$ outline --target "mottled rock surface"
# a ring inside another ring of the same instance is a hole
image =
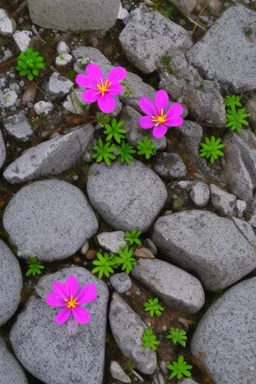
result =
[[[165,186],[159,177],[154,172],[139,161],[135,160],[130,165],[122,164],[115,162],[109,167],[102,163],[92,165],[89,169],[87,187],[87,191],[90,202],[108,224],[116,229],[129,231],[133,229],[146,231],[155,219],[165,203],[167,196],[167,192]]]
[[[0,384],[28,384],[28,382],[26,376],[17,360],[15,358],[8,350],[3,339],[1,337],[0,339]]]
[[[23,141],[28,141],[31,136],[33,135],[33,131],[25,115],[25,111],[20,111],[19,113],[12,115],[5,119],[4,119],[3,123],[4,127],[9,134],[18,140]]]
[[[47,384],[102,384],[105,358],[105,345],[108,292],[106,284],[97,278],[84,268],[76,267],[71,267],[50,275],[46,275],[39,280],[36,291],[28,301],[24,310],[19,316],[11,331],[10,338],[12,346],[16,355],[24,367],[35,377]],[[60,325],[55,324],[55,317],[60,308],[49,307],[45,300],[46,295],[52,291],[52,283],[56,281],[65,282],[66,278],[72,274],[78,279],[80,288],[89,283],[96,284],[98,296],[96,300],[85,305],[91,316],[91,321],[87,324],[79,324],[76,333],[72,329],[72,325],[68,323]]]
[[[205,314],[199,324],[193,336],[191,348],[193,355],[197,356],[204,365],[207,371],[216,384],[254,384],[255,381],[256,357],[255,345],[256,341],[256,304],[255,300],[256,290],[256,277],[244,281],[236,285],[223,294],[210,308]]]
[[[18,256],[25,258],[31,256],[35,256],[44,261],[50,261],[67,258],[75,253],[85,242],[89,238],[97,231],[98,227],[97,219],[84,194],[76,187],[64,181],[56,180],[45,180],[36,182],[24,187],[11,199],[4,212],[3,222],[5,229],[8,233],[10,243],[16,246]]]
[[[237,219],[234,221],[226,218],[222,218],[210,212],[195,210],[190,210],[172,214],[158,218],[155,224],[152,239],[158,248],[170,261],[187,270],[194,271],[206,289],[212,291],[217,291],[227,287],[241,279],[253,270],[256,265],[255,250],[256,241],[255,236],[248,240],[250,224]],[[244,223],[248,225],[245,229],[243,226]]]

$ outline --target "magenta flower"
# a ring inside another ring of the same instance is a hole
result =
[[[48,305],[55,307],[64,307],[58,314],[55,319],[57,324],[61,324],[67,321],[72,313],[74,318],[78,323],[85,324],[90,322],[90,314],[85,308],[81,308],[83,304],[88,303],[96,299],[97,295],[97,288],[95,284],[88,284],[83,287],[78,294],[79,283],[75,276],[69,276],[66,280],[65,284],[58,282],[54,282],[52,286],[53,292],[48,294],[46,297],[46,301]]]
[[[167,92],[163,90],[161,90],[156,93],[155,99],[155,103],[150,99],[146,97],[140,98],[139,103],[141,109],[147,116],[139,117],[139,125],[144,129],[149,129],[154,127],[153,134],[156,138],[160,138],[165,135],[169,127],[175,127],[183,125],[183,118],[180,116],[183,112],[183,107],[179,103],[175,103],[165,112],[168,107],[169,103],[169,98]]]
[[[109,113],[113,111],[116,105],[115,96],[123,92],[123,87],[119,84],[126,76],[126,70],[121,67],[116,67],[111,70],[106,78],[104,76],[101,69],[98,65],[92,63],[87,65],[86,69],[87,75],[80,74],[76,76],[76,83],[80,86],[88,89],[82,95],[83,100],[88,103],[98,102],[98,105],[101,111],[105,113]]]

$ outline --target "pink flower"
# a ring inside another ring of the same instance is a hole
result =
[[[95,64],[88,64],[86,68],[87,75],[80,74],[76,76],[76,83],[80,86],[88,89],[82,95],[83,100],[88,103],[98,102],[98,105],[102,112],[109,113],[113,111],[115,107],[116,103],[114,96],[115,96],[123,92],[123,87],[119,84],[126,76],[126,70],[121,67],[116,67],[112,69],[106,78],[104,76],[99,66]]]
[[[147,116],[139,117],[139,125],[144,129],[149,129],[154,127],[153,134],[156,138],[160,138],[165,135],[169,127],[175,127],[183,125],[183,118],[179,116],[183,113],[183,107],[179,103],[175,103],[165,112],[168,107],[169,103],[169,98],[167,92],[163,90],[161,90],[156,93],[155,100],[155,104],[150,98],[145,97],[140,98],[139,103],[141,109]]]
[[[90,315],[88,311],[82,307],[83,304],[88,303],[96,299],[97,295],[97,289],[95,284],[88,284],[83,287],[78,294],[79,283],[75,276],[69,276],[66,280],[65,284],[58,282],[54,282],[52,286],[53,292],[48,294],[46,297],[46,301],[48,305],[55,307],[64,307],[58,314],[55,319],[57,324],[61,324],[67,321],[72,313],[72,315],[78,323],[85,324],[90,322]]]

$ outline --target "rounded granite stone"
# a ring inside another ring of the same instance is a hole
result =
[[[27,258],[32,255],[44,261],[52,261],[66,258],[72,255],[97,231],[98,227],[97,219],[84,194],[76,187],[64,181],[56,180],[46,180],[36,182],[22,188],[9,203],[4,213],[3,221],[4,227],[8,233],[10,243],[17,247],[17,253],[19,257]]]

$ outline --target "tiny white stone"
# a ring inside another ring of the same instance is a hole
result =
[[[29,42],[30,44],[32,32],[26,30],[22,31],[19,31],[19,30],[14,33],[13,37],[17,46],[20,50],[22,52],[24,52],[29,46]]]
[[[34,109],[37,115],[40,115],[44,113],[44,114],[48,114],[53,108],[53,104],[49,102],[41,101],[40,101],[34,105]]]
[[[63,41],[60,41],[57,46],[57,52],[61,55],[65,54],[69,54],[70,53],[70,49],[67,44]]]
[[[9,17],[7,13],[4,9],[0,9],[0,35],[6,36],[11,38],[16,28],[16,24],[14,20],[10,18]]]

